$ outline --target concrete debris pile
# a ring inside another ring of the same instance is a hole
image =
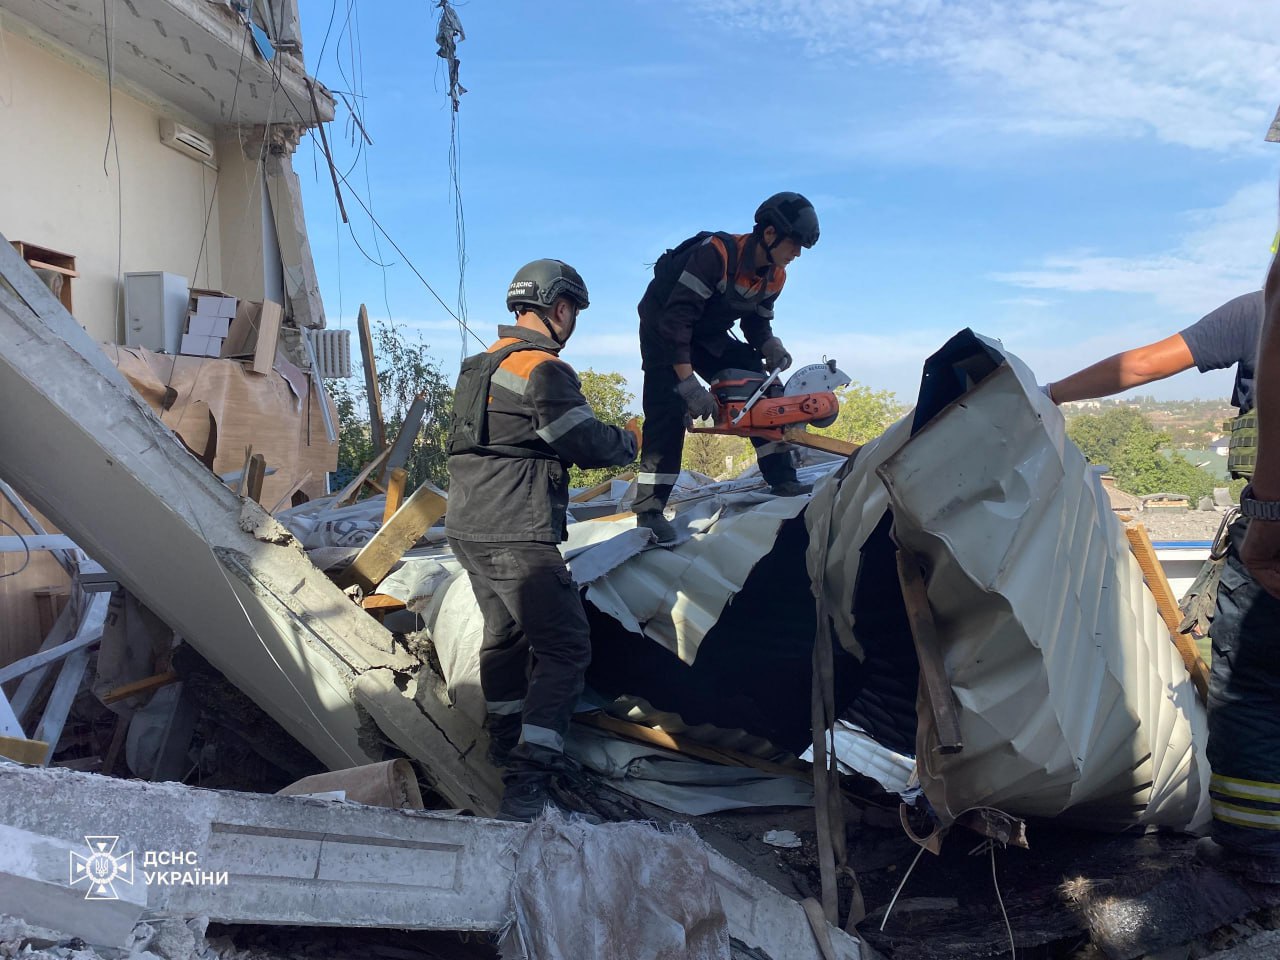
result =
[[[872,836],[882,806],[938,853],[950,826],[1040,817],[1111,830],[1152,826],[1192,832],[1205,821],[1204,712],[1102,490],[1021,362],[965,330],[928,361],[917,409],[851,458],[810,453],[799,474],[817,485],[812,498],[775,498],[751,475],[717,483],[688,474],[673,497],[677,543],[657,548],[626,510],[635,485],[620,478],[576,498],[565,555],[588,608],[594,655],[568,749],[585,769],[573,790],[598,819],[687,820],[707,843],[648,844],[665,883],[710,881],[719,897],[677,897],[693,913],[672,919],[670,904],[646,906],[708,954],[766,956],[871,956],[869,948],[804,909],[818,874],[810,812],[814,637],[827,650],[846,818]],[[145,884],[140,897],[116,901],[111,941],[121,946],[140,919],[208,917],[217,922],[498,932],[508,920],[518,856],[535,856],[529,828],[482,819],[497,810],[498,772],[488,764],[478,674],[480,611],[439,527],[447,499],[428,485],[384,495],[358,500],[368,478],[398,457],[394,441],[344,491],[272,513],[234,491],[174,436],[161,405],[149,404],[2,241],[0,245],[0,402],[29,416],[0,419],[6,481],[56,525],[83,559],[65,634],[21,674],[87,651],[60,699],[127,704],[120,746],[134,775],[177,781],[261,765],[257,782],[211,782],[260,790],[306,777],[306,798],[236,794],[0,765],[0,831],[33,857],[6,860],[0,875],[31,923],[74,924],[84,894],[48,872],[51,862],[118,863],[85,839],[115,837],[128,850],[189,852],[218,883]],[[584,851],[610,835],[543,824],[544,857]],[[1037,944],[1090,929],[1054,894],[1058,911]],[[622,856],[597,895],[639,884],[623,875],[644,865]],[[883,907],[892,895],[869,866],[863,892]],[[450,808],[448,815],[356,805],[376,795],[391,807]],[[30,715],[5,720],[26,741]],[[799,841],[780,848],[760,838],[787,834]],[[839,892],[846,909],[856,896],[847,878]],[[105,586],[120,589],[108,620]],[[556,907],[532,884],[529,902]]]

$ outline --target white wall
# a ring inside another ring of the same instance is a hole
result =
[[[161,270],[192,278],[216,173],[209,168],[161,144],[158,131],[161,113],[115,88],[114,125],[119,144],[121,179],[117,181],[114,152],[107,157],[108,178],[102,169],[109,117],[106,80],[7,29],[0,48],[0,230],[9,240],[23,240],[75,255],[81,277],[73,282],[74,314],[91,336],[100,341],[117,340],[117,255],[122,255],[121,272]],[[222,287],[219,204],[214,204],[209,234],[195,286]],[[117,183],[123,183],[122,243],[117,242]],[[261,245],[261,215],[255,210],[251,224]]]

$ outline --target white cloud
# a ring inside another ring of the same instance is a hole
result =
[[[864,63],[936,67],[966,89],[965,119],[981,113],[984,126],[1001,130],[1057,135],[1155,136],[1161,141],[1210,150],[1226,150],[1259,143],[1273,115],[1280,84],[1280,41],[1272,4],[1253,0],[1022,0],[694,0],[704,14],[754,35],[776,36],[801,43],[813,58],[849,57]]]
[[[1276,228],[1276,183],[1262,182],[1241,188],[1221,207],[1187,213],[1189,229],[1181,239],[1168,249],[1130,257],[1100,254],[1091,251],[1056,254],[1045,258],[1036,268],[995,274],[993,279],[1024,288],[1073,292],[1107,292],[1151,295],[1160,305],[1180,312],[1203,312],[1230,298],[1260,288],[1269,259],[1269,245]]]

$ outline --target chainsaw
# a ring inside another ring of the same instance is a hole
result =
[[[707,387],[718,406],[710,426],[691,426],[690,432],[752,437],[770,440],[784,440],[784,429],[812,425],[819,428],[831,426],[837,419],[840,404],[833,391],[838,387],[849,384],[851,379],[837,368],[835,359],[799,368],[783,385],[778,382],[781,371],[776,370],[767,375],[757,371],[728,369],[718,372]]]

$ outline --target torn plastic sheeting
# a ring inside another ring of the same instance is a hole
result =
[[[989,805],[1023,816],[1072,815],[1086,826],[1120,828],[1140,823],[1192,828],[1204,823],[1207,795],[1204,714],[1102,491],[1078,450],[1066,438],[1061,412],[1038,393],[1031,371],[991,343],[964,330],[929,361],[917,412],[865,447],[843,481],[823,484],[807,517],[812,528],[833,510],[825,584],[834,585],[829,611],[842,642],[857,648],[859,626],[853,615],[862,545],[891,508],[898,540],[929,563],[928,589],[949,679],[959,704],[964,751],[941,756],[927,703],[918,700],[920,780],[933,806],[946,821],[972,806]]]
[[[731,957],[728,922],[704,847],[690,828],[680,825],[665,833],[646,823],[612,823],[594,827],[549,811],[532,824],[518,850],[512,888],[514,921],[501,945],[504,960],[579,960],[586,957],[608,957],[614,960],[727,960]]]

